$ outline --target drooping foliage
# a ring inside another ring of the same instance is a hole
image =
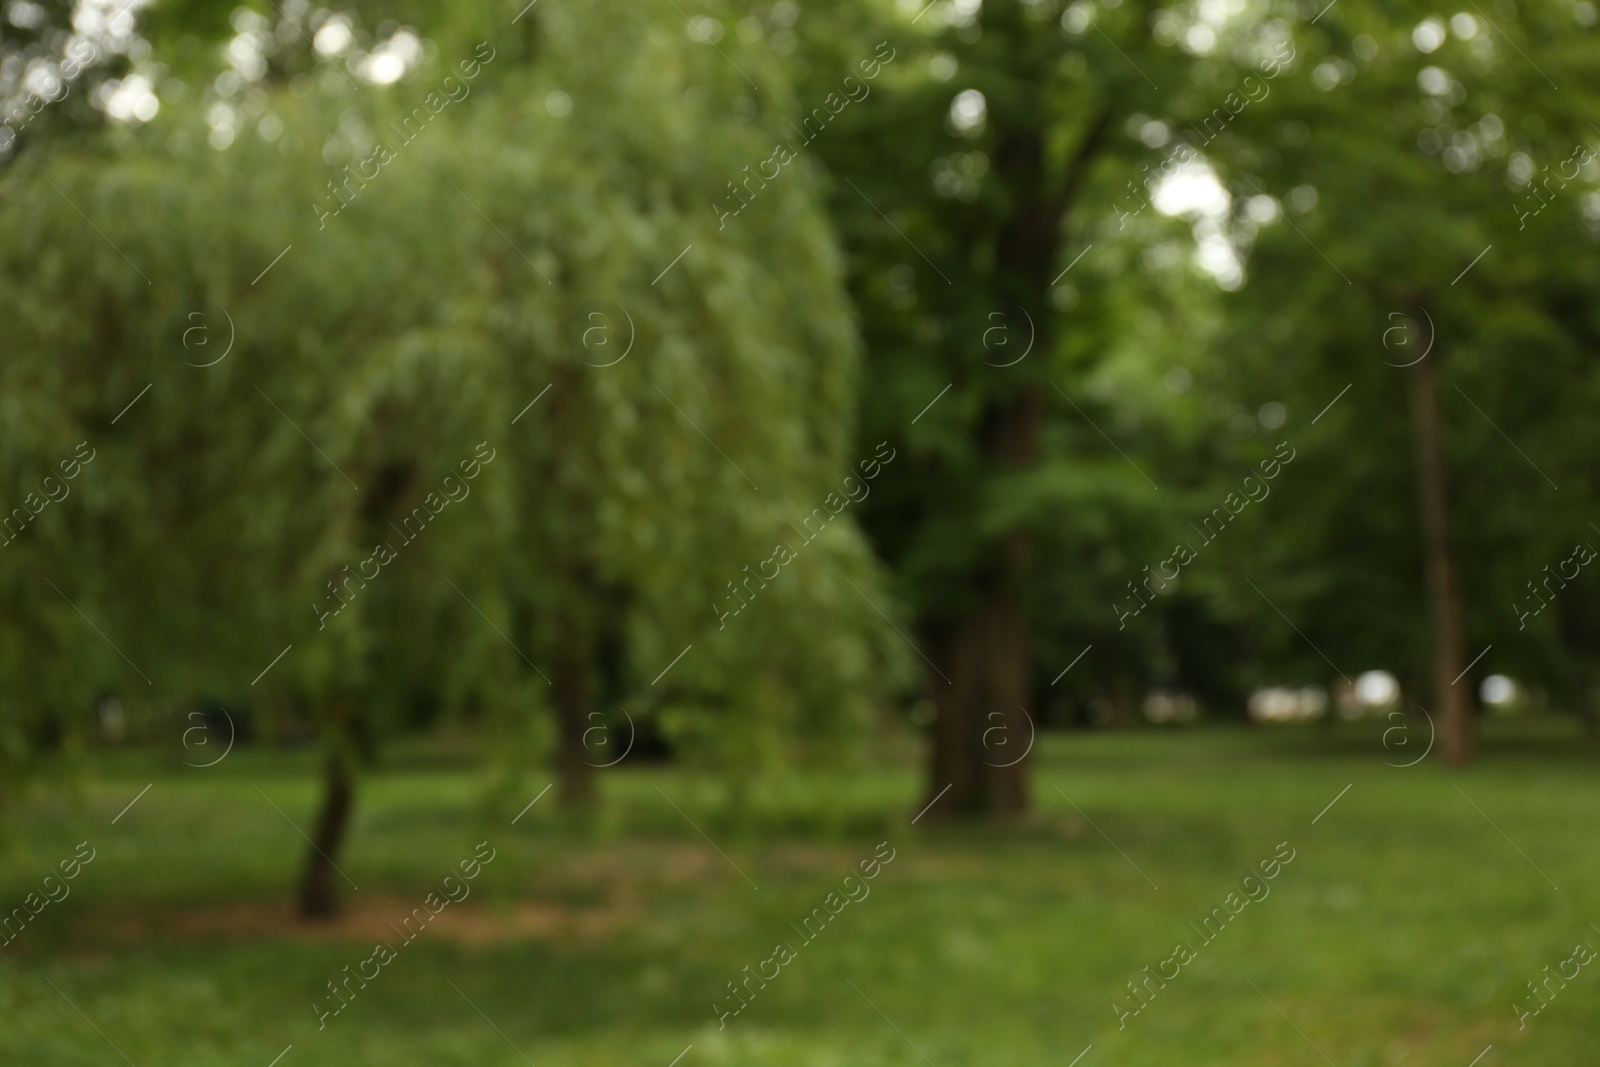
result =
[[[857,348],[829,232],[804,174],[771,191],[772,219],[720,233],[707,207],[769,137],[755,122],[735,122],[744,82],[667,17],[633,18],[603,6],[531,15],[499,46],[487,37],[454,55],[440,44],[391,85],[349,84],[336,69],[308,81],[269,77],[231,96],[214,84],[138,130],[111,130],[93,150],[29,151],[6,172],[0,200],[4,317],[8,323],[6,485],[20,503],[41,472],[86,439],[96,458],[0,557],[9,602],[7,655],[37,680],[12,692],[3,718],[12,754],[88,732],[94,701],[112,695],[170,705],[203,697],[323,731],[341,775],[386,732],[453,714],[515,736],[556,707],[567,744],[589,745],[594,722],[653,720],[674,745],[741,776],[849,743],[893,679],[902,653],[878,614],[875,566],[847,508],[861,473],[852,434]],[[578,754],[585,768],[620,755],[622,739]]]

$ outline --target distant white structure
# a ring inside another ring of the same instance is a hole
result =
[[[1296,689],[1281,687],[1269,687],[1256,690],[1249,699],[1246,712],[1252,720],[1258,722],[1285,722],[1314,720],[1324,716],[1328,706],[1328,697],[1325,690],[1317,686],[1309,686]]]
[[[1400,694],[1400,687],[1394,675],[1384,670],[1365,671],[1356,679],[1355,696],[1358,703],[1368,708],[1385,707],[1398,701]]]
[[[1347,681],[1336,684],[1338,712],[1340,718],[1348,720],[1358,719],[1381,709],[1390,709],[1398,704],[1401,693],[1400,686],[1395,676],[1386,670],[1371,670],[1359,674],[1353,684]]]
[[[1511,713],[1523,702],[1524,693],[1521,687],[1512,679],[1505,675],[1495,674],[1485,678],[1480,686],[1480,696],[1483,702],[1501,714]]]
[[[1198,703],[1191,695],[1155,690],[1146,695],[1143,702],[1142,711],[1146,719],[1153,723],[1186,722],[1193,720],[1198,715]]]

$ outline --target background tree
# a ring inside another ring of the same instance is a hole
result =
[[[852,257],[852,291],[865,316],[870,363],[862,416],[871,436],[914,421],[912,463],[873,511],[869,529],[892,567],[930,665],[927,693],[938,707],[926,793],[938,813],[1008,814],[1026,809],[1025,767],[992,747],[1009,738],[1020,748],[1032,728],[1030,711],[1072,658],[1056,660],[1047,677],[1034,659],[1035,631],[1103,636],[1094,670],[1125,709],[1150,644],[1130,644],[1117,627],[1082,626],[1083,596],[1124,596],[1168,543],[1136,533],[1177,506],[1148,472],[1129,469],[1139,405],[1123,405],[1100,373],[1135,318],[1188,284],[1142,256],[1130,234],[1155,218],[1149,202],[1160,181],[1161,143],[1146,127],[1175,100],[1198,99],[1262,62],[1255,53],[1201,58],[1177,47],[1183,16],[1144,5],[1064,7],[1046,3],[936,4],[887,30],[900,54],[870,100],[817,139],[817,150],[838,180],[831,203]],[[808,61],[804,93],[819,96],[844,67],[842,51],[813,44],[832,62]],[[883,128],[901,130],[904,147],[886,160],[877,143]],[[1155,328],[1169,339],[1182,334],[1177,314]],[[1040,566],[1040,545],[1069,554]],[[1168,437],[1159,430],[1147,443],[1159,453]],[[1146,340],[1136,358],[1148,362],[1153,345]]]
[[[1575,11],[1554,4],[1490,25],[1468,13],[1446,21],[1420,8],[1379,10],[1359,3],[1338,11],[1316,29],[1297,28],[1298,69],[1208,151],[1237,195],[1234,226],[1257,230],[1248,213],[1292,222],[1260,226],[1249,282],[1227,305],[1228,337],[1251,369],[1241,400],[1278,402],[1308,418],[1287,426],[1314,443],[1302,476],[1283,486],[1287,535],[1273,540],[1285,567],[1272,598],[1332,663],[1395,662],[1441,724],[1443,755],[1455,763],[1471,758],[1473,692],[1483,675],[1532,655],[1548,662],[1562,641],[1533,650],[1508,605],[1569,552],[1584,523],[1567,506],[1586,510],[1591,481],[1567,460],[1582,431],[1546,417],[1555,392],[1592,377],[1576,360],[1593,323],[1573,314],[1575,291],[1594,269],[1593,230],[1582,215],[1596,176],[1582,117],[1547,79],[1576,78],[1588,45],[1553,46]],[[1543,161],[1572,161],[1545,189],[1530,189]],[[1562,605],[1563,627],[1587,631],[1581,607]],[[1415,456],[1409,472],[1392,463],[1395,455]],[[1374,620],[1372,601],[1395,606]]]

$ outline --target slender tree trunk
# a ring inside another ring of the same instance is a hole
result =
[[[323,797],[305,863],[298,899],[299,916],[306,921],[321,921],[333,918],[338,909],[335,879],[341,877],[334,866],[346,833],[353,804],[353,786],[345,755],[337,750],[330,752],[325,768]]]
[[[1131,727],[1135,723],[1134,702],[1126,658],[1121,651],[1113,651],[1112,656],[1113,668],[1108,674],[1107,681],[1111,709],[1111,713],[1105,725],[1112,728],[1121,729]]]
[[[587,641],[576,620],[568,618],[560,637],[553,681],[555,710],[558,729],[558,746],[556,757],[559,802],[567,809],[588,808],[593,802],[595,765],[610,759],[609,751],[616,740],[603,730],[589,732],[596,724],[586,718],[591,709],[590,663]]]
[[[336,883],[344,878],[335,865],[347,832],[354,801],[352,768],[358,758],[371,756],[372,744],[368,727],[357,705],[340,698],[329,706],[333,725],[324,771],[321,804],[305,860],[296,902],[301,920],[323,922],[336,916],[339,907]],[[416,468],[408,462],[382,464],[374,473],[362,498],[360,514],[374,541],[387,536],[383,529],[398,502],[415,482]]]
[[[1469,693],[1457,682],[1465,667],[1461,599],[1456,562],[1450,536],[1448,487],[1436,393],[1438,353],[1410,367],[1412,417],[1423,534],[1423,556],[1432,627],[1432,680],[1434,711],[1441,728],[1441,755],[1446,764],[1461,765],[1471,760],[1475,745]]]
[[[1592,738],[1600,734],[1600,709],[1596,706],[1600,697],[1600,672],[1589,654],[1594,645],[1592,628],[1587,620],[1588,614],[1581,602],[1565,601],[1560,617],[1561,623],[1560,630],[1565,646],[1580,662],[1576,691],[1572,699],[1586,738]]]

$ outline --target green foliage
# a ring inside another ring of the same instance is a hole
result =
[[[1450,25],[1425,9],[1342,4],[1314,31],[1296,30],[1297,70],[1273,83],[1276,94],[1218,145],[1213,159],[1237,194],[1271,194],[1286,217],[1258,228],[1247,286],[1227,301],[1223,345],[1244,373],[1217,385],[1245,411],[1275,400],[1291,412],[1282,434],[1305,444],[1304,466],[1282,482],[1277,529],[1254,545],[1232,546],[1238,574],[1249,570],[1314,643],[1347,672],[1384,664],[1420,681],[1427,649],[1407,389],[1408,366],[1427,354],[1438,366],[1456,550],[1464,564],[1469,658],[1493,644],[1477,675],[1497,671],[1535,680],[1577,703],[1592,686],[1594,620],[1585,599],[1567,594],[1549,616],[1520,629],[1513,601],[1535,604],[1527,588],[1592,534],[1595,486],[1586,459],[1594,445],[1576,410],[1597,385],[1589,352],[1597,325],[1587,299],[1598,267],[1591,202],[1597,164],[1559,166],[1594,140],[1592,99],[1553,86],[1580,82],[1596,47],[1570,4],[1538,4],[1521,14],[1463,15]],[[1320,674],[1328,665],[1285,627],[1267,648]],[[1272,608],[1246,591],[1228,609],[1242,619],[1270,620]],[[1547,164],[1567,176],[1533,191]],[[1312,427],[1309,422],[1348,385],[1349,393]]]
[[[6,363],[8,489],[16,496],[80,439],[100,450],[73,493],[9,547],[3,571],[15,604],[41,604],[58,647],[3,717],[18,747],[48,719],[81,736],[94,697],[135,692],[157,701],[265,699],[350,730],[348,704],[367,730],[393,729],[420,705],[516,722],[544,702],[551,660],[573,627],[608,627],[626,636],[627,660],[610,673],[635,714],[661,711],[686,745],[751,771],[797,749],[829,750],[858,731],[904,654],[872,608],[874,562],[848,515],[722,632],[713,603],[854,468],[849,413],[857,355],[830,237],[804,178],[770,193],[775,218],[718,235],[707,207],[767,135],[690,115],[676,101],[692,83],[724,100],[736,75],[690,44],[673,18],[637,21],[621,32],[601,9],[541,18],[551,59],[517,67],[490,45],[425,64],[398,84],[353,95],[334,78],[310,92],[268,82],[231,101],[237,137],[220,152],[208,144],[206,103],[173,108],[132,137],[106,138],[94,153],[40,150],[18,161],[0,194],[5,309],[17,358]],[[33,618],[10,617],[16,668],[41,656]],[[694,648],[659,685],[652,682],[688,644]],[[552,102],[559,91],[580,102],[570,116]],[[294,646],[259,683],[251,682],[287,644]]]
[[[1405,363],[1432,343],[1440,360],[1457,553],[1465,566],[1469,655],[1496,646],[1479,671],[1512,671],[1580,702],[1592,684],[1594,621],[1583,598],[1568,595],[1524,634],[1511,603],[1570,553],[1593,515],[1588,436],[1572,413],[1596,385],[1583,353],[1592,346],[1594,164],[1581,164],[1596,109],[1580,85],[1594,50],[1586,6],[1555,3],[1448,18],[1420,5],[1254,4],[1221,20],[1196,7],[1043,3],[860,12],[805,8],[802,98],[818,96],[877,35],[889,35],[901,55],[871,95],[815,144],[837,181],[831,203],[845,240],[870,355],[862,418],[870,435],[917,420],[899,484],[871,508],[869,529],[897,576],[896,589],[921,617],[961,612],[1009,530],[1031,531],[1039,580],[1029,591],[1040,689],[1087,644],[1099,650],[1069,682],[1080,700],[1125,686],[1179,685],[1231,707],[1256,683],[1338,678],[1318,648],[1346,673],[1387,665],[1420,690],[1428,646]],[[1063,222],[1047,308],[1031,305],[997,264],[1006,218],[1032,195],[1012,167],[1019,134],[1038,132],[1047,180],[1076,191]],[[1127,583],[1195,537],[1194,525],[1283,441],[1300,457],[1256,506],[1137,620],[1119,629],[1115,604],[1135,605]],[[1048,400],[1039,463],[1022,475],[983,458],[998,402],[1032,386]],[[1158,180],[1186,156],[1219,176],[1229,201],[1223,216],[1147,211]],[[987,344],[998,321],[1015,333],[1024,308],[1044,348],[1013,368]],[[1221,241],[1243,269],[1218,285],[1193,263]],[[975,89],[985,101],[983,122],[954,124],[956,96]],[[1092,150],[1075,186],[1073,160]]]

